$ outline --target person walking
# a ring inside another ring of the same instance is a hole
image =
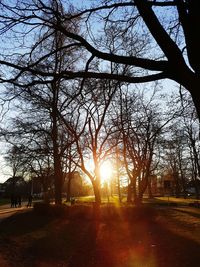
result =
[[[15,206],[15,197],[13,193],[11,196],[11,208],[14,208]]]
[[[19,194],[18,199],[18,207],[21,207],[21,196]]]
[[[32,195],[30,194],[28,198],[28,200],[27,207],[31,207],[32,205]]]

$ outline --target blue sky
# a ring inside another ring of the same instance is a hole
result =
[[[0,157],[0,182],[4,181],[12,175],[12,171],[7,167],[5,162],[3,158],[3,154],[1,154]],[[163,92],[167,92],[170,93],[175,87],[179,87],[175,83],[169,80],[166,80],[162,82],[163,88],[164,89]],[[96,0],[98,1],[80,0],[70,0],[69,2],[70,2],[76,7],[86,6],[90,3],[92,3],[96,4],[101,1]],[[0,143],[0,147],[2,152],[4,153],[4,152],[3,148],[5,147],[5,143]],[[179,89],[175,89],[176,92]],[[95,26],[94,29],[96,28]],[[69,1],[65,1],[67,2]]]

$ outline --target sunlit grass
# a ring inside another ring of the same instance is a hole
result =
[[[146,204],[167,205],[165,206],[170,205],[187,206],[191,203],[193,203],[197,200],[200,204],[200,200],[193,198],[186,198],[188,199],[181,198],[177,198],[172,196],[154,197],[153,199],[149,199],[147,196],[143,198],[143,203]],[[114,195],[105,196],[104,194],[101,198],[101,203],[104,204],[115,204],[116,206],[125,205],[131,206],[134,204],[132,203],[128,204],[127,202],[127,198],[125,195],[121,197],[121,203],[119,200],[119,196],[116,194],[112,194]],[[75,197],[75,203],[82,204],[80,203],[90,204],[95,202],[95,196],[93,195],[89,195],[91,196],[87,196]],[[62,201],[64,201],[63,203],[67,205],[71,205],[71,203],[66,203],[65,200]]]
[[[193,203],[194,201],[198,201],[197,199],[191,198],[185,198],[187,199],[182,198],[178,198],[171,196],[167,197],[168,196],[163,197],[156,197],[155,199],[159,201],[159,199],[162,203],[163,201],[166,202],[170,202],[168,201],[179,204],[188,205],[189,203]]]
[[[118,196],[114,194],[114,195],[107,197],[109,196],[102,196],[101,199],[101,203],[103,204],[108,203],[112,203],[119,204],[119,198]],[[75,198],[77,203],[91,203],[95,202],[95,197],[93,196],[85,196],[81,197],[77,197]],[[125,197],[122,202],[125,202],[126,201]]]
[[[78,197],[74,198],[76,199],[76,202],[83,202],[88,203],[86,202],[91,203],[95,201],[95,197],[93,196],[81,196],[83,197]]]

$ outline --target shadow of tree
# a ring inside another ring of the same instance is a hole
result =
[[[195,208],[190,208],[186,209],[174,209],[181,213],[187,214],[192,216],[198,219],[200,219],[200,210],[199,209],[195,210]]]
[[[10,266],[49,267],[57,266],[68,267],[154,267],[198,267],[200,260],[200,244],[177,232],[173,231],[169,228],[167,223],[157,220],[157,211],[147,208],[135,209],[117,208],[109,206],[101,209],[101,214],[91,216],[77,216],[69,218],[51,219],[39,217],[34,214],[21,214],[17,219],[20,219],[22,227],[27,226],[26,229],[13,231],[7,231],[8,237],[20,239],[22,243],[10,244],[7,248],[9,251],[7,256]],[[34,231],[38,231],[44,229],[42,236],[34,236]],[[14,221],[12,217],[7,220],[8,229]],[[161,214],[158,212],[159,216],[166,216],[167,213]],[[24,237],[26,240],[26,245],[22,242]],[[16,246],[18,246],[18,253],[14,255],[16,251]],[[15,218],[16,226],[20,225]],[[6,224],[4,223],[3,229],[6,229]]]
[[[0,237],[3,236],[12,236],[12,235],[16,236],[25,234],[31,232],[47,225],[52,219],[51,217],[37,216],[37,220],[33,212],[31,210],[29,211],[21,212],[13,215],[3,220],[0,224]]]

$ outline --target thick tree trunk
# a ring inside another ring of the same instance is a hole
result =
[[[93,183],[93,187],[95,198],[95,203],[97,204],[101,204],[101,196],[100,187],[99,183],[95,180]]]
[[[131,182],[128,186],[127,191],[127,202],[130,203],[132,202],[132,197],[133,193],[132,189],[132,185]]]
[[[193,153],[194,159],[194,167],[195,165],[196,172],[200,178],[200,169],[199,156],[196,145],[196,141],[191,137],[191,145]]]
[[[139,196],[134,199],[134,203],[136,206],[140,206],[142,203],[143,196]]]
[[[139,190],[138,195],[139,201],[140,199],[142,203],[143,197],[143,196],[146,190],[147,190],[148,182],[149,172],[147,172],[144,177],[140,180],[139,186]]]
[[[199,121],[199,125],[200,123],[200,96],[199,98],[200,92],[200,81],[198,87],[196,84],[192,87],[192,90],[189,90],[191,94],[196,110]],[[190,89],[191,89],[191,88],[187,88]]]
[[[128,203],[132,202],[136,202],[135,201],[137,198],[136,183],[136,177],[132,177],[129,185],[128,185],[127,200]]]

